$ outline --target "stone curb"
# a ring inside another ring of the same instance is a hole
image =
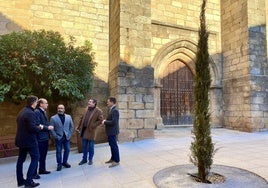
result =
[[[216,184],[210,184],[200,183],[193,180],[187,173],[197,173],[197,167],[190,165],[180,165],[169,167],[159,171],[154,175],[153,180],[155,184],[158,188],[179,188],[177,187],[184,188],[241,188],[239,187],[248,188],[268,188],[268,183],[265,179],[258,175],[249,171],[239,168],[221,165],[212,165],[211,172],[217,173],[224,176],[226,180],[222,183]]]

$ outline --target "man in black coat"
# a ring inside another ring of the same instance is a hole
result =
[[[37,133],[45,127],[42,125],[38,125],[36,122],[36,117],[34,111],[36,107],[38,100],[39,99],[35,96],[28,96],[27,99],[27,104],[19,113],[17,117],[17,131],[15,141],[16,146],[19,147],[19,154],[16,166],[16,173],[18,186],[19,186],[25,185],[25,187],[35,187],[39,185],[40,184],[33,181],[33,177],[38,164],[39,156],[38,144],[36,136]],[[23,164],[25,161],[28,153],[30,154],[31,160],[28,170],[26,180],[24,179],[23,174]],[[49,127],[47,128],[51,129],[54,127]]]

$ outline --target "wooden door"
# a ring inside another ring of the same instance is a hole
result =
[[[163,77],[161,80],[162,87],[161,92],[161,116],[163,120],[163,125],[176,125],[193,124],[193,109],[194,105],[193,96],[193,75],[190,69],[183,63],[178,60],[175,60],[169,64],[167,68],[163,71]]]

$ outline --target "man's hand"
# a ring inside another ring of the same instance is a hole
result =
[[[54,126],[49,125],[48,128],[48,130],[54,130]]]
[[[75,130],[76,132],[80,133],[79,129],[77,127]]]

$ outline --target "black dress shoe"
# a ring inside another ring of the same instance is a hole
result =
[[[52,172],[48,171],[39,171],[39,174],[50,174]]]
[[[71,166],[71,165],[67,163],[63,163],[62,166],[64,166],[66,168],[70,168]]]
[[[62,167],[63,166],[58,165],[57,167],[57,171],[61,171]]]
[[[33,176],[33,179],[40,179],[41,177],[37,174]]]
[[[23,182],[18,182],[18,185],[17,183],[18,187],[25,185],[25,180],[21,181]]]
[[[25,188],[31,188],[36,187],[40,185],[40,183],[38,183],[32,182],[32,183],[28,185],[29,184],[25,184]]]
[[[108,167],[111,168],[117,166],[121,163],[117,162],[114,162]]]
[[[81,160],[79,163],[79,165],[83,165],[83,164],[87,163],[87,160]]]

